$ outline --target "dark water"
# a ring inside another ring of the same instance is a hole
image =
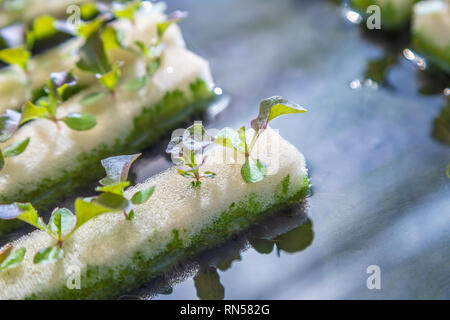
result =
[[[216,119],[207,123],[209,127],[240,126],[248,123],[255,116],[260,99],[273,95],[283,95],[309,109],[308,114],[278,119],[273,125],[305,154],[315,194],[308,199],[308,206],[290,223],[276,218],[260,227],[274,231],[273,235],[239,237],[219,249],[213,250],[177,269],[163,279],[154,280],[141,295],[151,296],[157,291],[156,299],[171,299],[224,298],[228,299],[393,298],[450,298],[450,145],[432,138],[433,123],[445,106],[445,98],[441,91],[449,84],[448,77],[432,72],[424,73],[402,56],[402,50],[408,47],[408,32],[387,37],[362,31],[359,27],[348,23],[341,15],[341,8],[333,2],[323,1],[265,0],[178,0],[169,2],[169,10],[181,9],[190,11],[190,17],[181,24],[189,47],[210,60],[216,83],[230,93],[232,100],[230,108]],[[167,160],[161,155],[150,162],[141,161],[138,165],[138,180],[167,167]],[[368,290],[366,268],[375,264],[381,269],[381,290]],[[377,80],[378,85],[364,80],[368,77]],[[279,244],[280,232],[285,240]],[[293,249],[285,251],[282,244]],[[257,248],[249,247],[248,240]],[[172,286],[169,279],[176,279]]]
[[[168,0],[169,10],[188,10],[191,16],[181,24],[188,46],[209,60],[216,82],[232,99],[229,108],[218,116],[205,120],[208,128],[237,127],[247,125],[256,114],[260,99],[275,95],[282,95],[306,107],[309,113],[278,119],[271,125],[305,154],[313,187],[313,195],[302,205],[277,215],[229,241],[219,248],[208,251],[178,266],[165,275],[152,280],[142,288],[121,298],[188,299],[208,298],[243,299],[290,299],[429,298],[450,299],[450,143],[448,121],[435,126],[435,122],[447,104],[442,90],[450,84],[449,77],[432,71],[424,72],[403,57],[402,50],[409,46],[407,29],[396,36],[367,32],[345,20],[338,5],[331,1],[261,0]],[[161,145],[146,152],[144,157],[137,161],[133,170],[134,179],[139,182],[171,165],[163,152],[167,139]],[[381,271],[381,290],[369,290],[366,285],[367,267],[377,264]]]

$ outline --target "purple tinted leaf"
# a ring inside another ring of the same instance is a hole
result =
[[[7,45],[7,47],[15,47],[20,46],[23,42],[24,44],[25,36],[25,26],[22,24],[14,24],[0,29],[0,36],[4,41]]]
[[[50,76],[51,79],[56,88],[58,88],[66,84],[70,86],[72,86],[76,84],[77,79],[72,73],[68,72],[52,72]]]
[[[182,146],[181,144],[183,140],[183,138],[182,136],[178,136],[178,137],[173,138],[169,143],[166,149],[166,153],[168,153],[176,155],[182,154]]]
[[[183,147],[189,150],[194,151],[201,151],[214,142],[214,137],[209,136],[206,130],[203,126],[201,122],[195,122],[194,124],[186,129],[183,136]]]
[[[0,142],[4,142],[11,138],[11,137],[15,132],[18,128],[20,123],[21,115],[19,112],[13,110],[7,109],[3,115],[0,115]]]
[[[105,169],[107,176],[99,182],[104,185],[116,184],[127,180],[129,171],[132,164],[141,154],[137,154],[133,155],[125,155],[113,157],[108,158],[101,161],[102,165]]]

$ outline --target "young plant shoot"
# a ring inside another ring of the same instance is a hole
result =
[[[51,74],[51,78],[48,82],[45,88],[46,96],[39,99],[36,105],[29,101],[23,106],[20,124],[22,124],[31,120],[41,118],[53,121],[59,126],[59,122],[64,122],[67,126],[73,130],[80,131],[84,131],[89,130],[96,126],[97,122],[96,118],[92,115],[88,113],[72,112],[61,118],[58,118],[56,114],[57,109],[63,101],[63,96],[66,89],[76,84],[76,78],[71,73],[65,72],[56,72]]]
[[[206,162],[207,158],[204,154],[206,148],[214,142],[214,138],[208,135],[205,128],[202,126],[201,122],[195,122],[193,126],[187,128],[182,136],[178,136],[172,139],[167,147],[166,152],[172,155],[172,159],[177,166],[178,172],[181,176],[191,179],[195,179],[190,183],[196,189],[200,187],[202,178],[213,178],[217,175],[211,171],[201,172],[200,169]]]
[[[176,11],[169,15],[166,21],[157,24],[157,36],[148,47],[141,41],[135,41],[135,48],[125,48],[121,43],[120,39],[116,36],[115,38],[111,37],[113,43],[118,43],[123,48],[135,53],[146,61],[146,74],[128,81],[124,84],[124,88],[128,90],[138,90],[145,86],[148,82],[150,77],[158,70],[161,62],[161,58],[164,48],[164,44],[162,43],[163,37],[166,31],[172,24],[177,23],[186,17],[188,12]]]
[[[0,115],[0,143],[3,143],[9,140],[17,130],[19,126],[20,122],[21,114],[16,111],[7,109],[4,115]],[[3,151],[0,147],[0,171],[2,170],[5,164],[5,158],[14,157],[19,155],[24,152],[28,145],[31,138],[27,138],[21,141],[10,145],[3,149]]]
[[[127,181],[129,169],[131,165],[141,154],[136,155],[127,155],[109,158],[102,161],[102,164],[106,170],[107,176],[99,182],[103,185],[95,190],[102,192],[98,196],[87,198],[78,198],[75,202],[75,215],[69,209],[63,208],[56,208],[52,213],[48,223],[45,223],[31,203],[15,203],[7,205],[0,205],[0,219],[5,220],[17,219],[25,222],[48,234],[51,238],[55,240],[55,244],[49,247],[43,248],[34,255],[34,264],[48,263],[52,263],[60,259],[64,255],[63,246],[64,242],[79,228],[88,221],[102,214],[111,213],[123,212],[127,220],[132,220],[134,216],[133,205],[138,205],[146,202],[151,196],[155,188],[154,186],[135,193],[130,200],[124,197],[124,189],[131,184]],[[0,271],[4,269],[10,269],[18,265],[23,259],[25,251],[20,249],[13,252],[7,248],[0,253]]]
[[[244,180],[248,183],[255,183],[263,180],[267,174],[267,167],[265,163],[256,157],[252,156],[252,152],[258,139],[267,127],[270,121],[280,116],[293,113],[305,113],[307,110],[279,96],[275,96],[264,100],[260,103],[259,115],[255,119],[251,121],[251,126],[254,131],[254,135],[249,145],[247,143],[245,127],[241,127],[238,131],[228,127],[223,129],[219,132],[215,143],[232,149],[245,155],[245,162],[241,169],[241,174]]]

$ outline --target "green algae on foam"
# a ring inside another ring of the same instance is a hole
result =
[[[305,199],[309,192],[309,180],[305,175],[293,196],[288,195],[288,188],[293,182],[288,174],[279,184],[274,191],[276,201],[268,208],[264,208],[265,204],[254,194],[237,203],[233,203],[214,221],[200,230],[191,240],[189,245],[185,246],[180,238],[180,230],[172,230],[172,240],[167,246],[165,250],[151,259],[147,258],[141,250],[136,250],[129,264],[114,267],[108,266],[88,266],[81,276],[81,290],[70,290],[66,286],[52,291],[45,291],[34,293],[26,299],[112,299],[127,291],[135,288],[146,281],[168,270],[181,261],[201,251],[219,244],[234,235],[247,229],[253,224],[276,212]],[[153,241],[154,236],[149,238],[148,243]]]
[[[155,105],[145,107],[139,116],[135,117],[132,131],[122,139],[118,139],[111,144],[104,144],[100,147],[80,155],[74,162],[74,166],[65,170],[58,179],[43,179],[38,188],[31,191],[22,189],[9,196],[0,195],[0,203],[6,204],[13,202],[30,202],[41,211],[47,209],[50,205],[67,196],[68,193],[100,178],[103,174],[103,169],[100,164],[100,160],[116,155],[137,152],[159,140],[162,136],[182,123],[190,116],[205,110],[214,97],[213,93],[208,87],[204,80],[198,79],[190,85],[192,96],[190,100],[181,90],[176,90],[166,93],[162,100]],[[0,221],[0,235],[10,231],[22,225],[22,223],[14,220],[10,221]]]

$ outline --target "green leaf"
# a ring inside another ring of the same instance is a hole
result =
[[[239,130],[238,128],[238,132],[241,143],[244,147],[244,151],[246,155],[248,152],[248,148],[246,138],[246,130],[245,126],[242,126]]]
[[[127,82],[124,83],[123,88],[130,91],[135,91],[139,90],[144,87],[148,84],[148,78],[147,76],[143,76],[141,77],[137,77],[127,81]]]
[[[18,128],[20,123],[21,115],[19,112],[13,110],[7,109],[3,115],[0,115],[0,142],[4,142],[10,139],[13,134],[15,133]]]
[[[44,230],[46,229],[45,225],[43,222],[41,217],[39,217],[37,212],[31,203],[12,203],[14,204],[0,205],[0,219],[5,220],[11,220],[16,218],[29,224],[39,229]]]
[[[187,178],[195,178],[195,176],[194,172],[190,171],[186,171],[179,169],[178,170],[178,174],[179,174],[184,177]]]
[[[116,183],[127,181],[128,175],[130,168],[133,163],[141,154],[136,154],[132,155],[125,155],[113,157],[108,158],[101,161],[102,166],[104,167],[107,175],[107,177],[101,180],[100,183],[105,186],[105,185],[118,184]]]
[[[22,114],[20,122],[20,124],[22,124],[31,120],[39,118],[43,118],[47,116],[48,112],[47,108],[34,105],[32,102],[29,101],[24,104],[22,111]]]
[[[5,165],[5,161],[2,150],[0,148],[0,172],[4,167]]]
[[[104,29],[101,35],[102,39],[103,39],[104,47],[106,51],[117,48],[123,48],[123,46],[124,34],[115,29],[112,25],[107,25]]]
[[[13,249],[13,245],[12,244],[8,244],[1,248],[0,253],[0,264],[8,257]]]
[[[194,189],[199,189],[201,186],[202,182],[200,181],[192,181],[191,184]]]
[[[56,208],[52,213],[48,224],[48,228],[51,233],[57,237],[55,238],[59,241],[64,240],[67,235],[71,233],[74,229],[76,225],[76,217],[69,209],[63,208]]]
[[[259,113],[258,117],[251,121],[251,125],[254,130],[257,131],[261,129],[265,129],[270,121],[280,116],[293,113],[302,113],[307,112],[307,110],[279,96],[276,96],[263,100],[260,105]]]
[[[155,185],[151,187],[141,191],[136,192],[133,196],[131,200],[131,202],[135,205],[139,205],[145,203],[150,198],[153,193],[155,189]]]
[[[14,157],[19,155],[24,152],[28,145],[30,140],[30,138],[27,138],[22,141],[15,143],[7,147],[3,150],[3,156],[6,157]]]
[[[115,3],[113,9],[113,14],[118,18],[122,18],[127,19],[133,21],[135,13],[137,12],[140,7],[141,1],[139,0],[134,0],[127,4],[123,4]]]
[[[135,212],[136,211],[132,210],[127,214],[126,219],[126,220],[130,221],[134,219],[135,213]]]
[[[160,61],[158,58],[157,60],[151,61],[151,62],[147,64],[146,71],[148,76],[152,76],[158,70],[160,66]]]
[[[96,3],[85,3],[80,6],[80,10],[81,18],[84,20],[89,20],[91,19],[99,13],[99,11]]]
[[[57,30],[54,26],[54,22],[57,20],[49,15],[44,15],[35,19],[33,23],[32,31],[35,38],[39,40],[39,39],[43,39],[51,36],[57,32]]]
[[[216,173],[208,171],[206,171],[200,175],[201,177],[208,178],[214,178],[216,177]]]
[[[244,145],[239,132],[229,127],[227,127],[219,131],[217,138],[214,143],[221,145],[221,146],[230,148],[243,152],[245,151],[245,145]]]
[[[100,186],[95,189],[96,191],[103,192],[107,192],[112,193],[123,196],[124,192],[124,189],[128,187],[130,184],[130,182],[128,181],[125,181],[114,184],[104,186]]]
[[[110,213],[111,212],[117,212],[124,211],[131,206],[129,200],[122,196],[117,194],[106,192],[102,194],[94,199],[93,202],[108,209]]]
[[[90,220],[102,214],[108,213],[112,212],[109,209],[97,204],[93,202],[94,198],[77,198],[75,202],[75,209],[77,220],[76,229],[77,229],[84,224]]]
[[[187,12],[180,11],[176,11],[169,15],[168,20],[165,21],[157,24],[158,37],[161,38],[164,34],[166,31],[172,24],[177,23],[186,17],[187,17]]]
[[[15,268],[21,264],[24,258],[26,252],[26,248],[19,248],[19,249],[12,251],[14,252],[9,252],[5,259],[2,261],[1,257],[0,260],[1,264],[0,265],[0,271],[10,270],[11,269]],[[12,249],[12,245],[10,248]]]
[[[112,67],[111,71],[108,72],[103,74],[97,74],[97,78],[98,78],[101,84],[111,91],[114,90],[121,75],[121,71],[119,67],[120,63],[116,62]]]
[[[45,90],[50,97],[56,101],[61,102],[63,99],[64,94],[67,88],[75,86],[77,83],[77,79],[72,73],[68,72],[53,72],[50,76],[50,80]]]
[[[89,21],[81,23],[78,27],[76,31],[76,34],[86,39],[88,38],[95,33],[99,31],[100,28],[105,21],[103,17]]]
[[[31,54],[24,46],[17,46],[19,47],[9,48],[5,48],[7,49],[0,50],[0,60],[4,61],[5,63],[18,66],[25,70],[27,69],[27,65]]]
[[[65,117],[61,119],[70,128],[77,131],[84,131],[89,130],[96,126],[97,125],[97,121],[96,117],[88,113],[75,112],[71,112]]]
[[[261,161],[258,159],[254,160],[253,158],[247,158],[245,163],[241,170],[241,174],[244,180],[248,183],[255,183],[263,180],[265,177],[267,173],[267,168],[265,164]]]
[[[60,247],[54,246],[55,247],[50,247],[42,249],[34,256],[33,264],[46,264],[53,263],[57,261],[63,257],[64,252]]]
[[[34,32],[31,30],[26,30],[25,35],[25,41],[26,49],[30,51],[30,53],[32,49],[36,40],[36,38]]]
[[[79,103],[82,105],[88,105],[93,103],[99,100],[105,94],[102,92],[96,92],[88,94],[81,99],[80,99]]]
[[[95,32],[88,37],[84,45],[80,48],[79,53],[80,58],[77,64],[77,67],[85,71],[94,73],[99,74],[105,74],[111,70],[111,66],[107,57],[104,46],[103,41],[100,36],[99,32]]]

